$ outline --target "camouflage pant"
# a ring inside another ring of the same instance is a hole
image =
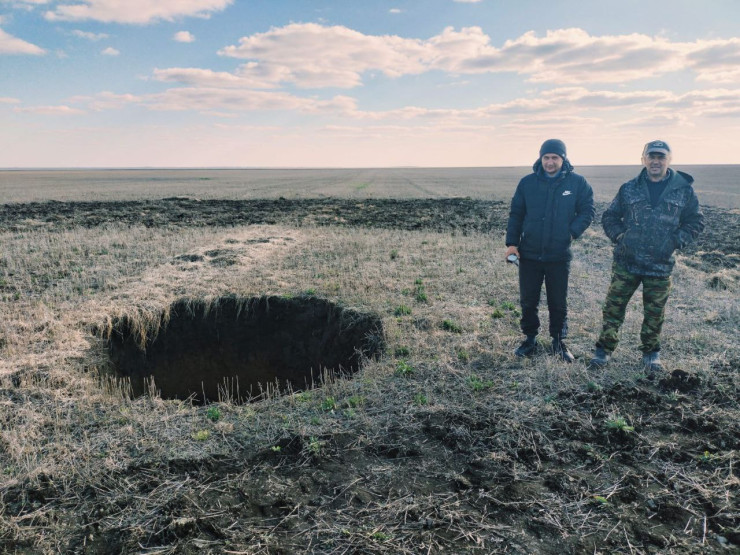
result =
[[[627,304],[641,283],[643,287],[643,309],[644,315],[640,337],[641,341],[640,350],[644,352],[660,351],[660,335],[664,321],[665,308],[671,289],[671,278],[634,275],[615,263],[612,269],[612,277],[603,308],[603,328],[596,345],[609,352],[613,352],[618,343],[618,332],[624,320]]]

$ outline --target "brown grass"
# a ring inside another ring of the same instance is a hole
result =
[[[501,263],[503,236],[357,229],[266,226],[190,229],[108,226],[104,228],[8,233],[0,235],[0,421],[0,544],[6,552],[277,553],[725,553],[738,546],[738,379],[740,308],[734,280],[724,276],[731,288],[711,287],[706,273],[679,260],[665,328],[664,358],[672,374],[660,383],[644,381],[636,350],[641,304],[632,302],[614,360],[602,373],[589,372],[584,364],[597,334],[610,263],[608,241],[594,228],[577,245],[571,283],[571,347],[580,359],[569,367],[546,355],[519,362],[510,353],[519,340],[515,268]],[[297,295],[307,292],[383,316],[388,353],[348,381],[324,376],[320,388],[250,404],[217,403],[219,418],[186,401],[162,401],[156,394],[132,400],[124,387],[98,377],[106,359],[105,343],[95,332],[122,314],[137,313],[151,323],[178,297]],[[420,279],[428,300],[414,297]],[[442,327],[445,320],[456,323],[460,334]],[[400,304],[412,313],[395,315]]]

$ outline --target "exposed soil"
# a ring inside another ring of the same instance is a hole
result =
[[[61,480],[41,475],[25,483],[0,487],[0,511],[4,517],[37,521],[41,529],[65,529],[57,549],[66,553],[506,553],[737,553],[740,548],[737,451],[740,447],[737,381],[740,359],[715,366],[711,377],[700,377],[678,368],[658,381],[564,390],[532,414],[507,413],[501,404],[472,402],[469,406],[431,407],[389,403],[363,406],[361,419],[337,418],[333,430],[320,437],[301,432],[277,433],[267,448],[232,432],[221,455],[152,460],[142,451],[139,464],[96,477],[93,484],[83,475]],[[449,232],[503,232],[508,214],[508,203],[467,199],[419,200],[199,200],[175,198],[157,201],[74,203],[50,202],[0,206],[0,230],[63,229],[121,224],[153,226],[229,226],[263,224],[359,226]],[[688,253],[690,264],[709,272],[740,265],[740,213],[704,206],[707,230]],[[0,549],[31,554],[35,539],[0,527]],[[15,380],[1,394],[11,400],[19,395]],[[513,395],[510,384],[500,383],[500,399]],[[615,420],[614,414],[631,414],[630,425]],[[428,387],[449,388],[446,377]],[[342,402],[348,411],[356,407],[350,397]],[[471,363],[486,366],[484,357]]]
[[[359,200],[332,198],[309,199],[203,200],[188,198],[173,197],[160,200],[94,202],[50,202],[0,205],[0,231],[19,231],[42,228],[57,230],[78,227],[94,227],[109,224],[197,227],[264,224],[305,225],[329,225],[409,230],[421,229],[445,232],[486,232],[505,229],[509,209],[508,202],[457,198],[433,199],[381,199]],[[704,206],[706,228],[699,240],[686,251],[740,255],[740,211]],[[727,263],[716,260],[717,254],[706,256],[708,265],[721,267]],[[597,222],[606,206],[602,204],[597,207]],[[736,258],[729,263],[731,268],[740,262]]]
[[[151,330],[129,315],[114,321],[107,339],[113,371],[117,377],[128,378],[135,396],[146,394],[149,381],[153,378],[162,399],[193,399],[200,403],[225,399],[237,403],[259,397],[267,388],[278,392],[306,390],[320,383],[323,371],[337,375],[348,375],[359,370],[363,359],[376,356],[382,348],[382,323],[379,317],[336,306],[326,300],[310,297],[294,298],[270,297],[252,298],[223,297],[207,302],[197,299],[180,299],[156,320]]]

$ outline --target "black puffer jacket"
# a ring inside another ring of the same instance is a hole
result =
[[[548,182],[539,159],[533,166],[534,173],[528,175],[521,179],[513,196],[507,228],[506,246],[518,246],[520,258],[547,262],[571,260],[570,244],[572,240],[579,237],[590,225],[594,217],[593,190],[584,177],[573,172],[573,167],[566,158],[563,163],[562,174],[553,182]]]
[[[602,217],[602,225],[607,236],[615,243],[614,252],[615,261],[633,274],[660,277],[670,276],[675,263],[674,251],[685,247],[695,239],[704,228],[703,216],[700,211],[697,197],[692,187],[693,177],[683,172],[671,170],[671,175],[656,207],[652,207],[647,182],[647,173],[644,168],[637,177],[622,185],[618,193]]]

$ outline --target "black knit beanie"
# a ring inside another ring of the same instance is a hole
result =
[[[563,141],[556,139],[549,139],[543,143],[540,149],[540,158],[546,154],[555,154],[559,156],[564,159],[567,158],[566,147]]]

